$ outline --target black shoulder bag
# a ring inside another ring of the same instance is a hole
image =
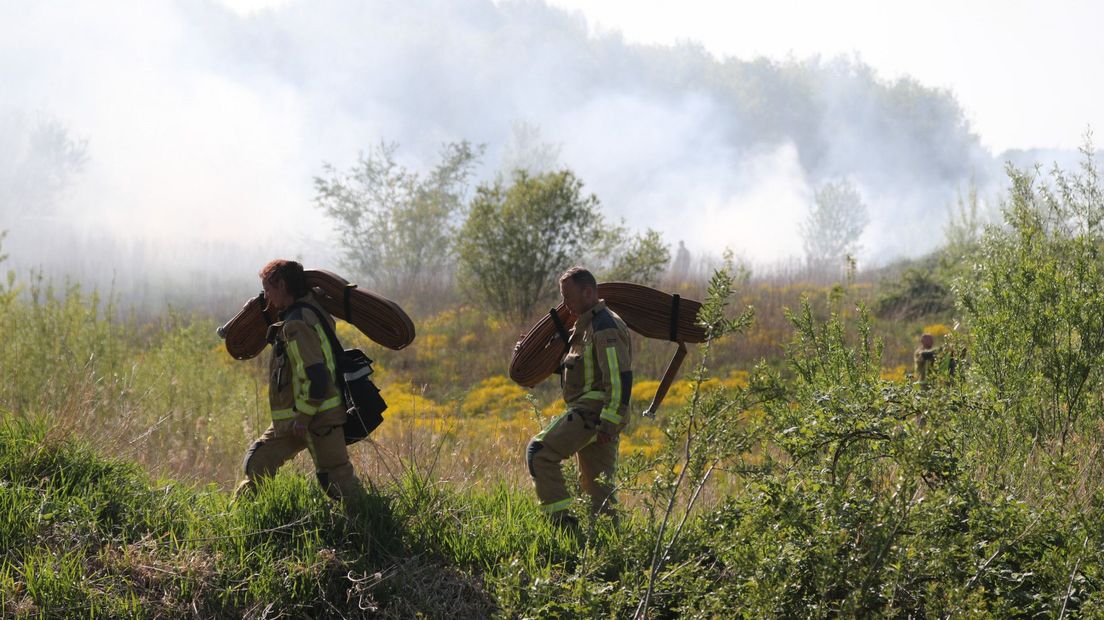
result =
[[[298,303],[291,306],[310,309],[317,317],[326,335],[335,358],[336,374],[339,389],[347,410],[347,419],[343,427],[346,445],[355,443],[369,436],[383,421],[382,413],[386,410],[387,406],[378,389],[369,377],[373,372],[371,359],[358,349],[343,349],[328,321],[311,305],[304,303]]]

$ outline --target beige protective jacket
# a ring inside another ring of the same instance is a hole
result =
[[[565,402],[569,408],[599,414],[603,421],[621,425],[628,411],[632,386],[632,358],[631,343],[627,327],[619,316],[607,308],[603,300],[577,319],[569,338],[569,348],[563,360],[561,383]]]
[[[269,397],[273,420],[291,419],[297,412],[312,415],[341,407],[342,400],[336,380],[335,359],[319,317],[329,322],[331,329],[335,326],[332,317],[321,308],[311,293],[295,301],[309,304],[315,312],[301,308],[293,308],[281,316],[282,320],[271,327],[273,349],[270,364],[270,382]]]

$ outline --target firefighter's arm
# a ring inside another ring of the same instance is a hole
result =
[[[625,424],[621,412],[626,410],[631,397],[632,381],[632,372],[630,367],[629,344],[627,337],[615,329],[607,329],[594,333],[595,344],[605,400],[600,416],[602,424],[601,432],[612,437],[616,435]]]
[[[311,416],[315,415],[321,407],[331,380],[320,338],[315,329],[303,321],[287,321],[284,327],[287,343],[288,360],[293,374],[293,391],[295,399],[295,408],[298,412]]]

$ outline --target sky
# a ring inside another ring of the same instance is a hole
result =
[[[122,0],[65,4],[0,1],[0,149],[6,118],[56,120],[87,145],[87,164],[51,213],[1,214],[0,228],[11,231],[3,246],[20,268],[52,261],[63,271],[93,267],[118,274],[144,267],[181,274],[225,269],[235,256],[249,275],[263,258],[289,253],[314,264],[333,262],[330,225],[313,205],[313,179],[327,162],[344,171],[376,143],[394,140],[402,164],[418,171],[432,166],[443,142],[465,139],[488,145],[478,174],[483,181],[500,170],[517,126],[534,126],[563,164],[575,170],[613,218],[625,218],[632,229],[657,228],[672,246],[683,240],[694,253],[717,255],[726,248],[762,264],[795,260],[802,252],[797,229],[817,186],[833,173],[853,175],[873,213],[859,264],[917,255],[933,248],[946,207],[980,158],[967,143],[947,159],[963,168],[949,178],[909,174],[926,154],[909,161],[911,138],[888,135],[847,97],[863,84],[831,70],[839,56],[871,67],[881,84],[909,76],[924,87],[946,89],[956,98],[981,146],[995,159],[1008,149],[1075,149],[1088,126],[1104,126],[1104,83],[1093,74],[1104,55],[1104,39],[1094,31],[1104,20],[1104,10],[1092,2],[699,2],[549,0],[550,8],[538,1],[196,0],[151,3]],[[795,139],[752,148],[740,142],[741,124],[700,71],[702,53],[715,59],[821,60],[828,91],[825,117],[809,120],[829,145],[812,166],[807,144]],[[687,73],[682,92],[670,86],[650,63]]]

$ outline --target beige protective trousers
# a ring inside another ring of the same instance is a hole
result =
[[[255,487],[257,481],[262,478],[274,476],[279,467],[305,449],[309,451],[315,466],[318,481],[327,494],[334,498],[351,497],[363,489],[349,460],[342,427],[347,413],[339,409],[333,409],[313,415],[304,438],[295,436],[292,431],[293,419],[275,420],[261,436],[248,449],[243,462],[243,467],[246,479],[239,485],[236,496]]]
[[[527,462],[541,505],[541,510],[549,514],[564,510],[570,506],[572,499],[567,489],[562,471],[562,461],[577,454],[581,488],[590,496],[592,512],[608,512],[615,501],[610,483],[614,476],[618,451],[618,439],[602,445],[596,443],[599,412],[591,413],[576,409],[571,409],[553,420],[551,424],[531,440],[527,449]]]

